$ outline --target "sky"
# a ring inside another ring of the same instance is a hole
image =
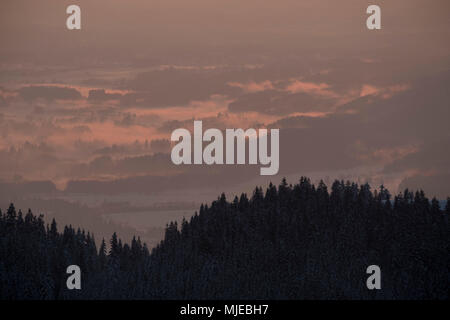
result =
[[[450,130],[448,124],[450,117],[450,61],[448,1],[376,1],[382,12],[382,30],[367,30],[366,25],[368,1],[232,0],[166,0],[162,1],[74,0],[1,0],[0,8],[0,181],[6,184],[49,180],[60,190],[73,194],[86,192],[92,195],[106,193],[119,194],[200,189],[209,186],[238,193],[256,184],[279,183],[282,177],[288,177],[293,184],[302,175],[330,181],[334,178],[370,182],[375,188],[384,183],[394,193],[404,188],[423,188],[431,195],[444,199],[450,195]],[[205,128],[280,128],[280,171],[277,177],[259,177],[259,166],[174,166],[170,160],[170,133],[177,128],[192,128],[193,120],[202,120]],[[77,3],[81,8],[82,30],[66,30],[66,6]]]

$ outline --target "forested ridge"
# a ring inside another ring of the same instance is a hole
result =
[[[288,185],[285,180],[277,187],[271,184],[265,191],[257,187],[250,198],[245,193],[228,202],[223,194],[209,205],[202,205],[198,213],[178,225],[174,221],[167,226],[164,240],[150,251],[139,239],[134,238],[130,244],[124,243],[114,233],[107,246],[104,239],[98,249],[93,234],[66,225],[59,233],[55,221],[46,226],[42,216],[36,216],[30,211],[25,214],[11,206],[5,213],[0,213],[0,299],[273,299],[449,299],[448,285],[450,278],[450,237],[449,228],[450,198],[443,210],[436,199],[429,200],[422,191],[412,192],[406,190],[392,199],[390,194],[383,186],[372,192],[370,186],[335,180],[330,191],[322,181],[316,187],[306,178],[301,178],[298,184]],[[378,265],[381,270],[381,290],[368,290],[366,286],[366,270],[369,265]],[[81,268],[81,290],[68,290],[66,268],[74,264]]]

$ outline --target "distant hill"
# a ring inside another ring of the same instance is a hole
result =
[[[445,191],[450,189],[450,174],[442,174],[429,176],[418,175],[404,179],[399,186],[399,190],[403,190],[407,188],[415,190],[420,189],[426,190],[428,194],[436,197],[440,199],[445,199],[448,195]]]
[[[4,198],[5,196],[14,197],[32,194],[40,194],[45,193],[49,194],[56,193],[59,192],[53,182],[49,181],[33,181],[16,183],[4,182],[0,181],[0,192]]]

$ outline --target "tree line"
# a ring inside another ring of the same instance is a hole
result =
[[[435,198],[429,200],[422,191],[413,192],[406,190],[393,198],[383,186],[373,192],[368,184],[359,185],[351,182],[335,181],[330,190],[322,181],[316,186],[307,178],[301,178],[298,184],[292,185],[283,180],[278,187],[271,184],[265,191],[257,186],[250,198],[244,193],[229,202],[223,194],[209,205],[203,205],[189,220],[168,223],[163,241],[151,250],[137,237],[129,243],[123,243],[114,232],[108,244],[103,240],[98,249],[93,234],[67,225],[60,233],[54,220],[46,226],[42,216],[35,216],[30,210],[25,215],[11,205],[5,213],[0,213],[0,298],[5,299],[448,299],[450,239],[449,227],[450,197],[444,209]],[[81,290],[69,290],[66,286],[66,267],[75,264],[81,268]],[[381,270],[381,290],[368,290],[366,267],[377,264]]]

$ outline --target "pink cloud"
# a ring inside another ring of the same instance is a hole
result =
[[[330,92],[327,90],[330,86],[328,84],[324,83],[302,82],[304,81],[294,80],[291,84],[287,86],[285,90],[290,92],[293,93],[297,93],[301,92],[317,94],[324,94]]]
[[[360,97],[371,95],[377,96],[381,96],[383,99],[387,99],[393,96],[394,94],[408,90],[410,88],[409,85],[405,84],[398,84],[386,87],[377,87],[372,85],[366,84],[364,84],[361,89],[360,93]]]
[[[274,88],[273,83],[268,80],[260,82],[256,82],[252,81],[247,83],[233,82],[229,82],[228,85],[232,87],[237,87],[242,89],[246,92],[251,93],[259,92],[267,90],[273,90]]]

